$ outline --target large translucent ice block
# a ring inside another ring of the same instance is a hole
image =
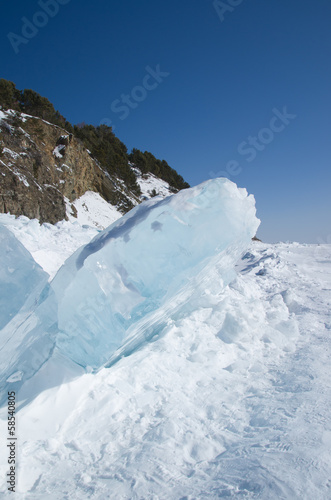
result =
[[[238,189],[235,184],[226,179],[214,179],[193,188],[187,189],[165,199],[153,198],[136,207],[97,236],[88,244],[75,252],[58,272],[51,284],[46,285],[39,297],[34,298],[29,313],[16,315],[2,331],[3,338],[7,339],[0,352],[1,370],[0,383],[4,395],[8,385],[16,390],[30,378],[54,355],[71,360],[85,368],[97,369],[104,364],[109,365],[121,355],[127,355],[143,342],[149,339],[180,311],[199,301],[200,288],[214,286],[220,287],[232,280],[234,266],[241,253],[246,250],[256,232],[259,222],[255,215],[255,201],[253,196],[248,196],[245,189]],[[17,284],[22,283],[18,274]]]
[[[58,327],[60,331],[57,341],[57,347],[82,366],[99,367],[126,339],[133,326],[157,309],[185,288],[193,278],[207,265],[210,260],[231,250],[227,263],[231,269],[242,251],[250,244],[251,237],[255,235],[259,222],[255,216],[255,201],[253,196],[248,196],[245,189],[238,189],[235,184],[226,179],[214,179],[162,200],[154,198],[137,207],[97,236],[87,245],[75,253],[58,273],[52,284],[58,300]]]

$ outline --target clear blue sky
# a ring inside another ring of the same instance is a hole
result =
[[[331,242],[331,0],[225,0],[216,9],[213,0],[134,0],[110,1],[65,0],[51,1],[54,15],[39,13],[43,10],[37,1],[18,0],[14,2],[3,2],[1,8],[1,77],[12,80],[19,89],[30,88],[49,98],[56,108],[72,123],[111,123],[116,134],[127,146],[150,151],[156,156],[167,161],[193,186],[215,175],[225,175],[255,195],[259,217],[263,220],[258,235],[265,241]],[[147,75],[159,66],[162,75],[156,79]],[[12,36],[8,38],[10,32],[23,37],[26,42]],[[35,25],[27,28],[23,16]],[[284,106],[289,117],[284,116]]]

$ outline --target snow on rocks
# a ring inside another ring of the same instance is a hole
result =
[[[137,176],[137,182],[140,187],[142,194],[142,198],[149,198],[156,195],[164,197],[171,195],[173,191],[170,186],[167,182],[157,177],[150,173],[142,175],[139,169],[135,168],[132,168]]]
[[[2,151],[5,154],[16,160],[17,159],[19,158],[19,154],[13,151],[8,148],[4,147]]]
[[[21,183],[22,182],[27,187],[29,187],[30,186],[25,175],[19,172],[18,169],[13,166],[11,169],[9,165],[6,165],[7,168],[16,176],[17,176]]]
[[[61,159],[63,158],[63,154],[65,150],[65,145],[61,144],[55,147],[53,151],[53,154],[56,158]]]

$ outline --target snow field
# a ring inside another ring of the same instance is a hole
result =
[[[94,375],[84,374],[69,382],[48,389],[19,413],[21,450],[19,489],[22,498],[109,498],[113,499],[200,498],[327,499],[330,492],[330,446],[331,442],[329,361],[330,357],[330,298],[331,248],[326,245],[319,248],[315,262],[316,246],[255,244],[240,264],[241,275],[222,291],[217,291],[218,277],[215,273],[215,285],[201,294],[200,305],[167,325],[158,338],[112,366]]]

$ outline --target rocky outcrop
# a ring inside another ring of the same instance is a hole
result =
[[[32,218],[37,218],[41,222],[55,223],[66,218],[66,201],[71,203],[87,191],[96,191],[107,201],[124,213],[140,200],[124,186],[123,182],[103,171],[79,140],[65,130],[41,119],[22,114],[18,112],[1,110],[0,116],[0,212],[22,215]]]

